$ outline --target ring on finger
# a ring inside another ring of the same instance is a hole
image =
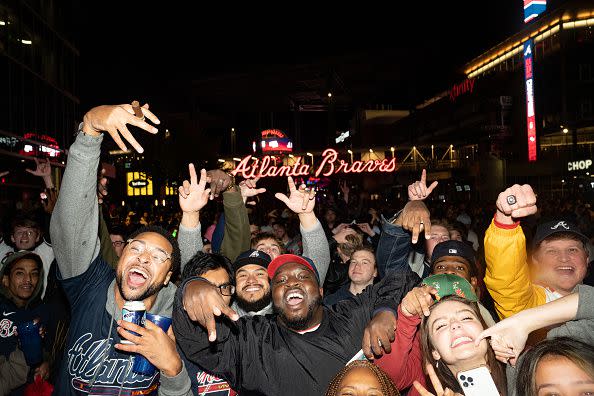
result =
[[[517,203],[517,200],[515,195],[508,195],[506,198],[506,200],[509,205],[513,205]]]

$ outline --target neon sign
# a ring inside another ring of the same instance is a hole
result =
[[[475,81],[474,79],[468,79],[463,82],[459,84],[454,85],[450,91],[450,95],[449,96],[451,101],[454,102],[457,98],[458,97],[464,94],[468,93],[472,94],[473,92]]]
[[[309,176],[312,170],[315,177],[322,175],[327,177],[335,174],[342,173],[346,174],[353,173],[366,173],[381,172],[388,173],[396,171],[396,158],[380,160],[356,161],[350,163],[338,158],[338,152],[333,149],[326,149],[322,154],[322,160],[319,166],[315,170],[309,165],[304,163],[301,157],[295,157],[295,162],[291,165],[287,165],[277,166],[271,163],[272,160],[270,156],[266,156],[261,159],[255,158],[251,155],[245,156],[231,173],[235,176],[239,174],[244,178],[287,176],[296,177],[305,176]]]
[[[528,161],[536,161],[537,157],[536,136],[536,127],[535,112],[534,97],[533,74],[533,59],[532,52],[533,44],[531,38],[524,43],[524,57],[525,75],[526,93],[527,115],[528,154]]]
[[[527,23],[531,21],[546,10],[546,0],[524,0],[524,22]]]
[[[43,156],[55,158],[60,157],[61,153],[60,148],[56,139],[50,136],[46,135],[41,135],[33,133],[26,133],[23,138],[25,139],[35,140],[45,144],[41,145],[34,145],[29,143],[25,143],[23,147],[20,151],[20,154],[31,156]]]
[[[286,152],[291,153],[293,146],[290,139],[281,130],[275,129],[269,129],[261,132],[261,147],[263,152],[277,153]]]

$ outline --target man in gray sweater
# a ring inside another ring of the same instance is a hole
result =
[[[171,330],[167,333],[148,321],[144,328],[122,321],[122,309],[125,301],[143,301],[147,312],[170,317],[176,288],[168,281],[180,265],[180,255],[177,243],[165,230],[156,227],[141,229],[132,235],[114,271],[101,257],[98,233],[97,170],[99,162],[103,131],[107,131],[122,149],[126,150],[119,133],[141,153],[142,149],[125,126],[129,123],[154,134],[158,130],[135,116],[131,105],[114,106],[100,106],[92,109],[85,115],[74,144],[71,146],[59,198],[52,217],[50,230],[59,270],[58,276],[72,307],[72,319],[65,351],[64,364],[56,384],[55,395],[110,394],[119,390],[121,395],[148,394],[157,391],[159,395],[190,395],[190,382],[187,372],[177,351]],[[133,373],[131,369],[132,356],[131,352],[141,354],[157,368],[157,373],[149,376]],[[157,124],[159,120],[145,106],[141,110],[148,119]],[[128,340],[133,344],[123,345],[121,340]]]

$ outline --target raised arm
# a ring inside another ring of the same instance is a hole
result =
[[[536,196],[529,185],[515,185],[501,192],[497,200],[497,211],[492,223],[485,234],[484,244],[485,248],[486,272],[484,280],[488,290],[493,298],[498,315],[503,319],[523,310],[537,306],[546,302],[544,290],[531,282],[527,259],[525,236],[517,219],[536,213]],[[507,201],[513,196],[516,202],[512,206]]]
[[[275,197],[285,203],[289,209],[298,215],[300,222],[300,228],[303,240],[303,256],[307,257],[313,260],[319,273],[321,284],[324,283],[330,262],[330,249],[322,227],[314,212],[315,204],[315,190],[309,189],[303,184],[297,188],[292,178],[288,177],[288,182],[289,196],[281,193],[276,193]]]
[[[411,247],[411,236],[410,231],[412,231],[412,243],[417,243],[420,232],[425,231],[425,237],[430,235],[431,226],[429,211],[421,200],[414,200],[407,203],[403,210],[399,212],[393,220],[389,221],[382,219],[382,231],[376,253],[376,260],[380,278],[384,276],[389,272],[409,271],[408,258]]]
[[[211,192],[211,188],[205,188],[208,178],[204,169],[201,170],[200,180],[198,180],[197,174],[193,164],[188,164],[190,180],[184,180],[182,184],[179,188],[179,204],[182,211],[182,217],[179,229],[178,238],[178,242],[181,254],[181,271],[183,272],[186,263],[198,252],[202,250],[203,244],[201,236],[200,211],[207,203]]]
[[[152,133],[156,133],[157,129],[135,117],[131,105],[120,105],[118,106],[101,106],[91,109],[84,117],[82,128],[69,152],[68,160],[61,187],[61,191],[52,216],[50,229],[55,255],[63,279],[70,278],[84,273],[91,263],[99,254],[98,224],[99,218],[96,189],[97,183],[97,170],[99,162],[101,143],[103,139],[102,131],[107,131],[122,149],[127,150],[121,138],[120,133],[139,151],[144,151],[127,129],[126,124],[135,125]],[[158,123],[158,119],[145,106],[142,112],[152,121]]]
[[[567,322],[568,328],[558,327],[551,332],[561,331],[569,334],[564,334],[591,344],[594,340],[594,290],[591,286],[580,285],[577,292],[540,306],[525,310],[498,323],[482,332],[477,341],[490,336],[492,346],[498,359],[504,362],[508,360],[513,365],[524,348],[529,334],[536,330]],[[572,321],[581,323],[572,323]]]

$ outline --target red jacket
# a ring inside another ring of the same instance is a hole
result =
[[[415,380],[426,387],[425,377],[422,366],[422,359],[420,345],[418,326],[421,319],[417,316],[408,317],[403,314],[399,305],[398,312],[398,321],[395,333],[395,340],[391,343],[392,351],[390,354],[386,354],[379,359],[375,360],[375,364],[387,373],[399,390],[411,388],[408,394],[412,396],[420,395],[412,385]]]

